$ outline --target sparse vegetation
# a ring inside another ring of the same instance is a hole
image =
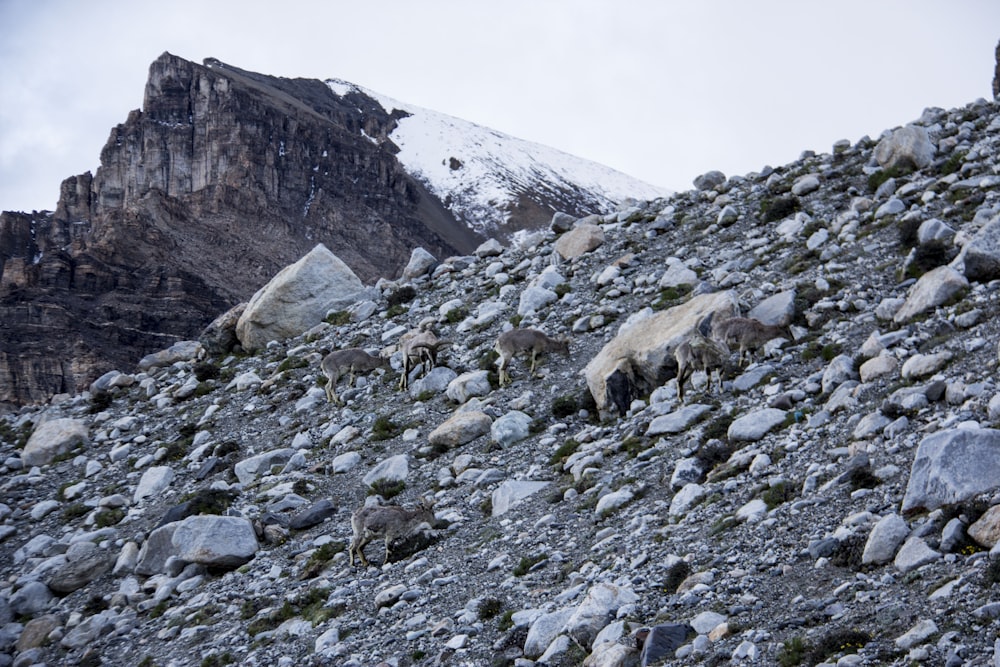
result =
[[[373,423],[371,436],[373,440],[380,441],[386,440],[394,437],[402,433],[404,427],[396,423],[389,417],[385,415],[380,415]]]
[[[548,555],[544,553],[538,553],[533,555],[522,557],[513,571],[513,575],[517,577],[521,577],[525,575],[536,565],[548,559]]]

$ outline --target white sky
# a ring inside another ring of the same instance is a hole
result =
[[[827,153],[834,141],[869,136],[916,119],[927,106],[954,108],[991,95],[995,50],[1000,34],[1000,2],[993,0],[455,0],[314,1],[132,0],[0,0],[0,210],[54,209],[62,179],[99,167],[99,154],[112,128],[141,104],[149,64],[165,50],[198,63],[210,56],[241,68],[284,77],[341,78],[405,102],[433,109],[611,166],[653,184],[678,190],[689,189],[694,176],[716,168],[731,176],[793,161],[806,149]]]

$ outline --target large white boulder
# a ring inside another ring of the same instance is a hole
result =
[[[607,343],[583,370],[587,383],[602,417],[614,412],[623,415],[634,398],[645,395],[677,374],[673,353],[678,344],[709,315],[724,318],[738,314],[737,298],[731,290],[696,296],[681,305],[659,312],[647,309],[632,316],[622,325],[617,336]]]
[[[283,269],[251,298],[236,325],[236,334],[242,346],[249,351],[261,349],[271,340],[281,340],[301,334],[323,321],[329,311],[344,309],[356,302],[370,298],[369,291],[351,269],[323,245],[319,244],[300,260]]]

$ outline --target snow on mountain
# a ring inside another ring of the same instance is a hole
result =
[[[627,198],[648,200],[669,195],[672,191],[649,184],[606,166],[539,144],[520,139],[474,123],[428,109],[408,104],[342,80],[330,79],[325,82],[339,96],[359,92],[379,102],[388,114],[398,109],[409,115],[400,119],[390,138],[400,149],[397,157],[411,175],[418,179],[458,217],[477,230],[487,232],[506,220],[522,193],[531,192],[541,193],[557,203],[582,189],[603,208],[594,213],[607,213]]]

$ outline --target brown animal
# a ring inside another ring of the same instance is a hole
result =
[[[410,536],[425,524],[433,528],[435,517],[433,510],[433,500],[422,499],[419,508],[407,509],[397,505],[377,506],[365,506],[354,511],[351,520],[353,535],[349,550],[349,562],[353,567],[355,554],[363,565],[368,567],[369,563],[363,552],[365,546],[373,540],[379,538],[384,538],[385,548],[384,562],[388,562],[391,544],[394,540]]]
[[[348,386],[352,386],[356,373],[370,371],[380,367],[388,367],[388,359],[381,356],[372,355],[359,348],[348,348],[330,353],[321,361],[321,370],[327,376],[326,395],[329,402],[340,404],[340,401],[335,392],[336,384],[343,374],[349,373],[349,379]]]
[[[540,330],[528,328],[517,328],[505,332],[499,336],[494,348],[500,356],[498,365],[500,385],[508,384],[512,381],[506,369],[513,357],[520,353],[530,351],[531,355],[530,373],[534,374],[537,364],[538,354],[556,351],[569,355],[569,340],[565,338],[551,338]]]
[[[719,390],[722,390],[725,367],[730,355],[730,351],[724,344],[706,337],[694,331],[675,348],[674,355],[678,365],[677,378],[678,399],[683,403],[685,395],[683,391],[685,380],[697,370],[705,371],[708,376],[708,389],[711,391],[713,376],[716,376]]]
[[[399,390],[405,390],[408,386],[410,372],[418,365],[422,366],[421,371],[425,374],[434,368],[437,362],[438,351],[443,347],[450,345],[449,341],[441,340],[431,330],[414,330],[403,335],[400,340],[400,349],[402,353],[403,368],[399,385]]]
[[[738,345],[739,351],[739,365],[742,367],[745,354],[748,364],[753,361],[753,353],[762,348],[770,340],[781,337],[793,341],[793,335],[787,325],[769,325],[752,318],[734,317],[721,320],[712,323],[712,338],[727,345],[734,344]]]

